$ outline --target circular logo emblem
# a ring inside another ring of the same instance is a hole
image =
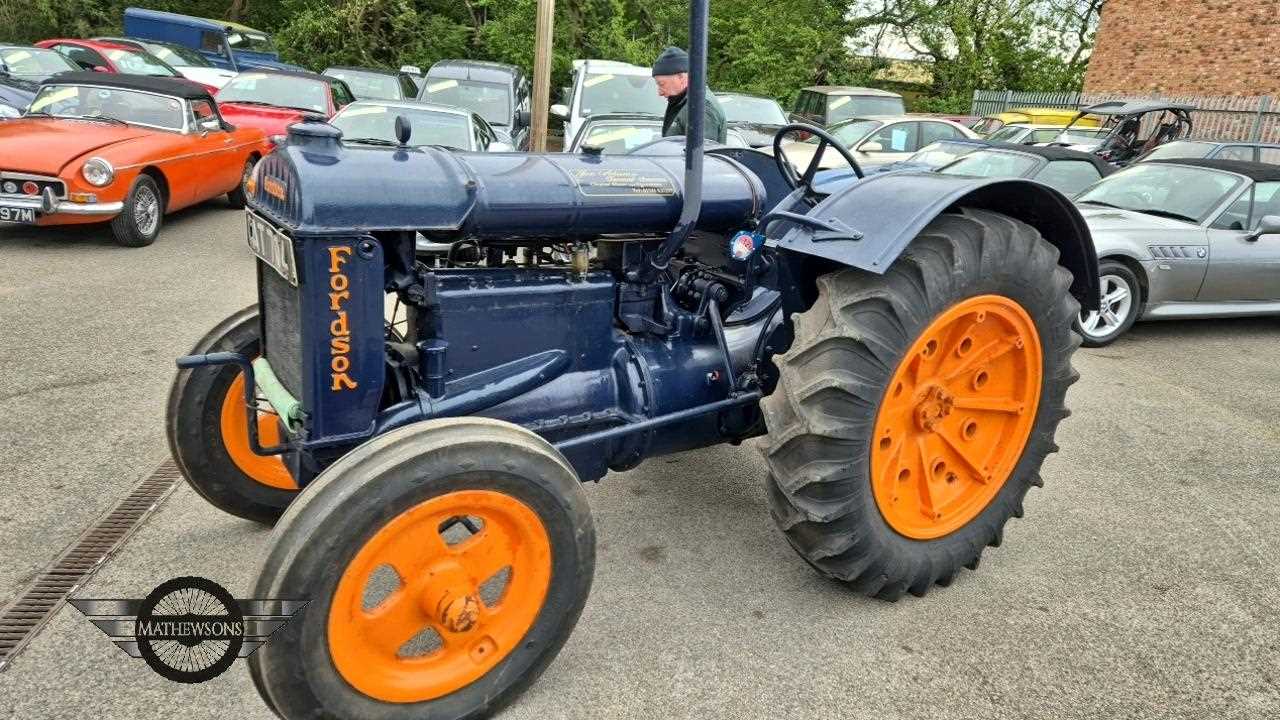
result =
[[[208,579],[197,577],[179,577],[161,584],[142,601],[136,621],[135,633],[140,654],[152,669],[169,680],[185,683],[199,683],[212,679],[225,671],[238,656],[244,641],[245,623],[238,604],[228,591]]]

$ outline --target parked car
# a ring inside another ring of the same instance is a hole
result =
[[[266,33],[234,22],[207,19],[160,11],[129,7],[124,12],[124,34],[132,38],[170,42],[196,50],[215,66],[236,71],[262,69],[303,70],[297,66],[282,62],[270,36]]]
[[[256,160],[270,150],[261,130],[230,125],[221,118],[213,98],[202,87],[185,80],[76,71],[45,80],[25,116],[0,124],[0,221],[43,226],[111,221],[111,233],[118,244],[134,247],[152,244],[158,235],[166,213],[225,194],[234,207],[244,207],[243,183]]]
[[[180,72],[150,53],[135,46],[106,41],[67,39],[49,39],[34,43],[38,47],[52,49],[64,55],[82,69],[100,72],[144,76],[179,78],[185,77]],[[206,83],[198,83],[211,93],[219,89]]]
[[[936,169],[941,174],[986,177],[1012,177],[1033,179],[1054,188],[1068,197],[1074,197],[1117,169],[1096,155],[1057,147],[1028,146],[986,141],[987,147],[980,148]]]
[[[258,128],[266,134],[273,144],[277,144],[286,136],[288,125],[310,118],[328,119],[343,107],[356,100],[343,80],[319,74],[278,70],[256,70],[239,74],[225,85],[215,96],[223,117],[234,124]]]
[[[906,159],[923,147],[941,140],[977,138],[976,133],[961,124],[942,119],[901,116],[851,118],[827,128],[834,137],[853,152],[860,165],[870,168]],[[818,138],[811,137],[802,141],[785,142],[782,146],[784,152],[793,165],[803,170],[811,160],[818,147]],[[838,152],[826,151],[822,157],[820,167],[824,169],[848,166]],[[765,147],[762,151],[772,153],[772,147]]]
[[[869,169],[873,172],[879,173],[906,170],[934,170],[944,166],[959,158],[990,145],[986,140],[971,138],[958,138],[931,143],[903,160],[879,166]],[[853,175],[849,170],[833,170],[825,172]]]
[[[1280,314],[1280,167],[1268,164],[1216,159],[1154,160],[1141,162],[1105,178],[1075,200],[1091,230],[1098,256],[1101,279],[1101,310],[1082,313],[1075,324],[1086,345],[1096,347],[1112,343],[1139,320],[1202,318]]]
[[[401,116],[409,121],[411,131],[407,146],[412,147],[435,145],[470,151],[501,152],[514,150],[480,115],[457,107],[412,101],[392,101],[360,100],[345,107],[330,119],[329,123],[343,131],[342,142],[356,144],[398,146],[399,140],[396,134],[396,118]]]
[[[1064,127],[1076,117],[1077,111],[1073,109],[1029,107],[1031,108],[1017,108],[999,113],[989,114],[970,127],[985,138],[1008,125],[1037,125],[1052,126],[1060,128]],[[1086,116],[1079,119],[1076,123],[1076,127],[1099,127],[1101,123],[1100,119]]]
[[[1160,146],[1141,156],[1137,161],[1180,158],[1199,158],[1237,160],[1266,163],[1280,165],[1280,144],[1239,142],[1230,141],[1220,142],[1201,140],[1177,140]]]
[[[565,147],[566,152],[584,152],[586,148],[605,154],[626,154],[646,146],[651,146],[662,138],[663,117],[654,115],[633,113],[610,113],[590,116],[584,122],[578,135],[568,141]],[[645,154],[684,154],[684,139],[680,138],[670,138],[673,142],[661,147],[651,147]],[[737,128],[727,128],[725,147],[750,148],[747,139]],[[708,141],[707,147],[720,147],[719,143]]]
[[[172,43],[129,38],[103,37],[95,39],[130,46],[150,53],[175,69],[186,78],[214,88],[222,88],[237,72],[215,66],[199,53],[189,48]]]
[[[419,88],[410,75],[403,72],[369,68],[335,66],[325,69],[322,74],[342,80],[358,100],[414,100],[419,92]]]
[[[596,115],[624,113],[663,117],[667,107],[667,101],[658,95],[657,85],[649,68],[613,61],[589,59],[574,60],[571,85],[563,90],[562,103],[551,105],[550,114],[564,121],[564,135],[566,141],[579,135],[587,118]]]
[[[77,66],[64,56],[52,50],[32,47],[0,45],[0,120],[19,117],[28,106],[38,90],[40,81],[60,73],[77,71]]]
[[[726,117],[727,126],[740,132],[750,147],[758,147],[771,145],[776,132],[788,122],[785,113],[777,101],[771,98],[739,92],[717,92],[715,94]]]
[[[1056,142],[1078,150],[1096,153],[1105,160],[1120,166],[1127,165],[1139,156],[1161,145],[1189,136],[1192,129],[1191,113],[1193,106],[1161,101],[1110,101],[1081,109],[1063,132],[1068,136],[1088,115],[1105,117],[1102,135],[1086,143]],[[1148,128],[1144,136],[1144,124]]]
[[[802,89],[797,98],[795,107],[790,116],[791,122],[801,122],[825,128],[847,120],[872,116],[903,116],[906,112],[902,96],[896,93],[872,88],[836,86],[813,86]]]
[[[429,69],[418,98],[426,102],[458,106],[480,115],[492,126],[510,136],[515,149],[527,150],[529,139],[531,85],[525,73],[517,66],[493,62],[465,60],[443,60],[436,63]]]
[[[1023,125],[1009,124],[985,137],[990,141],[1030,145],[1039,144],[1076,145],[1096,142],[1106,134],[1105,130],[1098,128],[1073,127],[1069,131],[1062,125]]]
[[[398,72],[408,75],[415,84],[416,90],[414,97],[419,94],[425,81],[425,73],[417,65],[402,65]]]

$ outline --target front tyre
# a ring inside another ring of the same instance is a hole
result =
[[[547,442],[519,426],[479,417],[425,421],[381,435],[348,453],[320,474],[284,515],[276,529],[255,585],[253,597],[306,598],[309,605],[249,659],[251,676],[263,699],[284,718],[458,719],[488,717],[519,695],[551,663],[573,628],[588,596],[594,569],[595,535],[584,493],[570,464]]]
[[[172,456],[190,486],[211,504],[232,515],[266,524],[273,523],[298,493],[297,484],[279,456],[258,456],[250,448],[247,423],[250,410],[244,402],[244,379],[242,371],[232,364],[178,371],[171,389],[167,408],[166,429]],[[196,344],[190,355],[233,351],[255,358],[261,350],[258,307],[253,305],[236,313],[218,325]],[[277,445],[282,439],[277,416],[254,409],[260,443],[264,446]]]
[[[154,179],[145,174],[140,174],[134,181],[124,202],[122,210],[111,222],[111,231],[114,239],[118,244],[128,247],[142,247],[152,244],[157,238],[163,223],[165,204],[164,197]]]
[[[227,193],[228,204],[234,209],[245,209],[247,202],[247,183],[255,166],[255,159],[251,158],[245,161],[240,181],[234,189]]]
[[[1100,308],[1096,311],[1081,311],[1074,322],[1074,328],[1081,336],[1085,347],[1103,347],[1109,345],[1130,329],[1140,313],[1141,303],[1141,288],[1137,276],[1128,266],[1114,260],[1104,260],[1099,263]]]
[[[933,584],[948,585],[961,567],[976,568],[985,545],[999,545],[1006,520],[1022,514],[1023,497],[1031,485],[1040,485],[1039,470],[1053,443],[1068,386],[1078,378],[1069,361],[1078,343],[1070,327],[1079,305],[1070,295],[1071,273],[1058,265],[1058,251],[1029,226],[994,212],[969,209],[934,219],[883,276],[849,268],[820,277],[814,307],[793,317],[796,338],[790,351],[776,360],[781,375],[777,390],[763,402],[770,432],[763,450],[771,472],[766,482],[773,516],[793,548],[815,569],[868,595],[896,601],[905,591],[922,596]]]

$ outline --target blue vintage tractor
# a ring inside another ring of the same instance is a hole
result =
[[[1049,453],[1074,373],[1072,319],[1098,299],[1096,260],[1087,228],[1067,198],[1036,182],[906,173],[872,176],[825,195],[812,188],[818,160],[799,173],[777,148],[785,133],[802,130],[858,168],[849,151],[819,128],[792,125],[778,134],[773,157],[753,150],[703,147],[700,112],[683,147],[664,140],[631,155],[479,154],[409,146],[375,147],[344,143],[338,130],[319,122],[295,125],[285,146],[259,163],[249,181],[248,240],[257,256],[259,302],[216,326],[180,364],[170,401],[168,431],[174,456],[191,485],[213,504],[237,516],[277,524],[252,596],[310,600],[304,612],[250,658],[251,673],[264,699],[285,718],[472,718],[491,714],[526,688],[558,653],[584,606],[593,577],[595,536],[581,483],[634,467],[648,457],[757,437],[770,471],[764,481],[774,517],[787,541],[817,572],[889,600],[948,584],[1002,536]],[[690,103],[699,108],[705,88],[706,1],[692,2]]]

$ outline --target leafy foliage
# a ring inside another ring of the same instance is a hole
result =
[[[964,110],[975,88],[1068,89],[1079,87],[1102,0],[807,0],[803,2],[748,0],[713,0],[708,74],[713,88],[750,91],[790,102],[799,88],[811,84],[884,84],[878,74],[887,66],[877,51],[881,39],[894,35],[932,69],[932,82],[923,104],[930,109]],[[273,33],[285,60],[319,70],[334,64],[392,67],[410,63],[425,68],[443,58],[490,59],[532,67],[536,0],[29,0],[0,3],[0,25],[9,29],[7,40],[29,42],[52,37],[84,37],[120,33],[124,7],[132,4],[204,17],[233,19]],[[665,45],[687,46],[688,0],[557,0],[552,86],[564,86],[574,58],[607,58],[647,65]],[[861,49],[850,38],[865,39]]]

